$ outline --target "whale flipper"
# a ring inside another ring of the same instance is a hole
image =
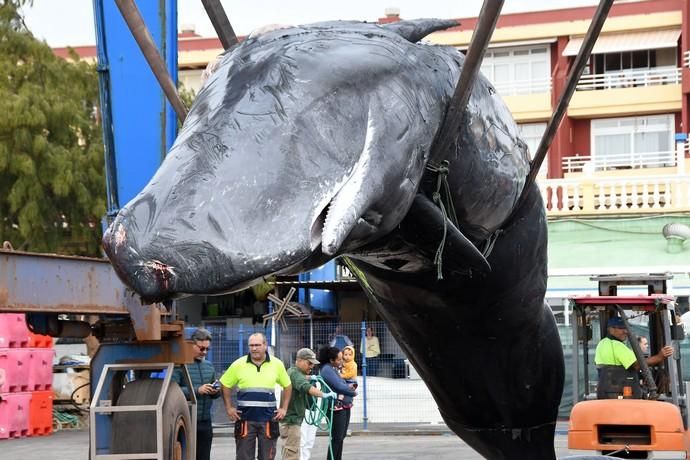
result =
[[[401,230],[406,238],[438,247],[443,237],[444,227],[446,228],[446,238],[443,250],[443,258],[459,262],[466,267],[486,272],[491,272],[491,267],[485,257],[463,233],[445,216],[439,207],[423,194],[419,193],[415,197],[411,207],[405,219],[401,225]]]

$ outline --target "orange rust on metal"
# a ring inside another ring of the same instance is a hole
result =
[[[94,314],[117,315],[128,314],[129,312],[125,307],[116,307],[109,305],[51,305],[49,309],[44,305],[16,304],[8,305],[8,293],[6,289],[0,289],[0,313],[19,313],[30,312],[45,313],[70,314]]]
[[[150,304],[137,307],[138,311],[130,311],[130,315],[137,340],[142,341],[156,341],[161,340],[161,319],[159,307],[159,304]]]
[[[15,251],[0,250],[0,313],[25,312],[70,314],[127,315],[128,311],[125,305],[125,289],[110,266],[108,259]],[[31,273],[27,280],[24,275],[20,273]]]
[[[185,322],[181,320],[175,320],[166,325],[172,329],[168,330],[170,336],[177,336],[184,337],[184,334]],[[174,329],[171,328],[174,327]]]
[[[156,363],[169,362],[180,365],[183,364],[189,364],[193,362],[194,358],[193,342],[185,340],[181,335],[179,336],[175,336],[168,340],[161,342],[163,346],[160,354],[152,356],[151,358],[145,359],[130,358],[126,362],[135,363]],[[172,351],[176,348],[182,351],[180,353],[175,353]]]
[[[36,257],[44,258],[72,260],[89,262],[102,263],[109,266],[110,262],[105,258],[99,258],[79,256],[67,255],[63,255],[47,253],[35,253],[22,251],[12,250],[8,250],[0,249],[0,255],[6,254],[9,255],[16,255]]]
[[[9,300],[9,292],[7,288],[0,288],[0,310],[2,310],[2,306],[8,304]]]

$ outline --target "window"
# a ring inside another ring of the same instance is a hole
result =
[[[594,73],[597,74],[635,70],[646,70],[661,67],[676,67],[676,48],[665,48],[663,49],[655,49],[608,53],[594,55]]]
[[[655,115],[649,116],[593,120],[591,124],[592,140],[592,157],[596,170],[674,166],[675,162],[674,143],[674,115]]]
[[[499,94],[506,95],[526,94],[546,92],[550,91],[550,58],[548,45],[544,45],[537,48],[524,47],[520,48],[510,48],[487,50],[481,66],[481,71],[495,87]]]
[[[520,135],[529,148],[530,158],[533,159],[546,128],[547,124],[545,123],[527,123],[525,124],[519,124]],[[542,178],[546,178],[548,169],[548,155],[546,156],[539,170],[538,177]]]

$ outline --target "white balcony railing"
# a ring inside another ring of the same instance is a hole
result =
[[[684,62],[686,67],[690,67],[690,51],[686,51],[684,55]]]
[[[630,153],[601,155],[596,157],[586,156],[580,156],[566,157],[562,159],[563,172],[581,172],[588,167],[590,171],[600,171],[624,169],[659,168],[660,167],[672,167],[676,166],[676,152],[672,151],[658,152]]]
[[[690,175],[665,175],[657,176],[614,178],[600,178],[586,177],[574,179],[552,179],[537,181],[549,216],[570,215],[591,215],[636,213],[683,212],[690,211]]]
[[[577,90],[581,91],[650,86],[658,85],[679,84],[681,81],[681,68],[673,68],[666,67],[641,70],[630,70],[601,74],[585,75],[581,77],[577,86]]]
[[[538,93],[549,93],[551,90],[551,78],[542,78],[544,79],[522,80],[517,80],[505,82],[493,83],[495,89],[501,96],[522,95]]]

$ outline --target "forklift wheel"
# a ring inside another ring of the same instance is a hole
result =
[[[191,441],[192,431],[190,414],[185,398],[177,383],[171,381],[164,401],[162,413],[163,427],[163,458],[173,460],[191,460]],[[111,453],[118,454],[153,453],[157,451],[156,420],[155,411],[114,412],[112,426]],[[146,405],[156,405],[162,386],[163,380],[157,379],[138,379],[126,384],[115,405],[119,406]]]

